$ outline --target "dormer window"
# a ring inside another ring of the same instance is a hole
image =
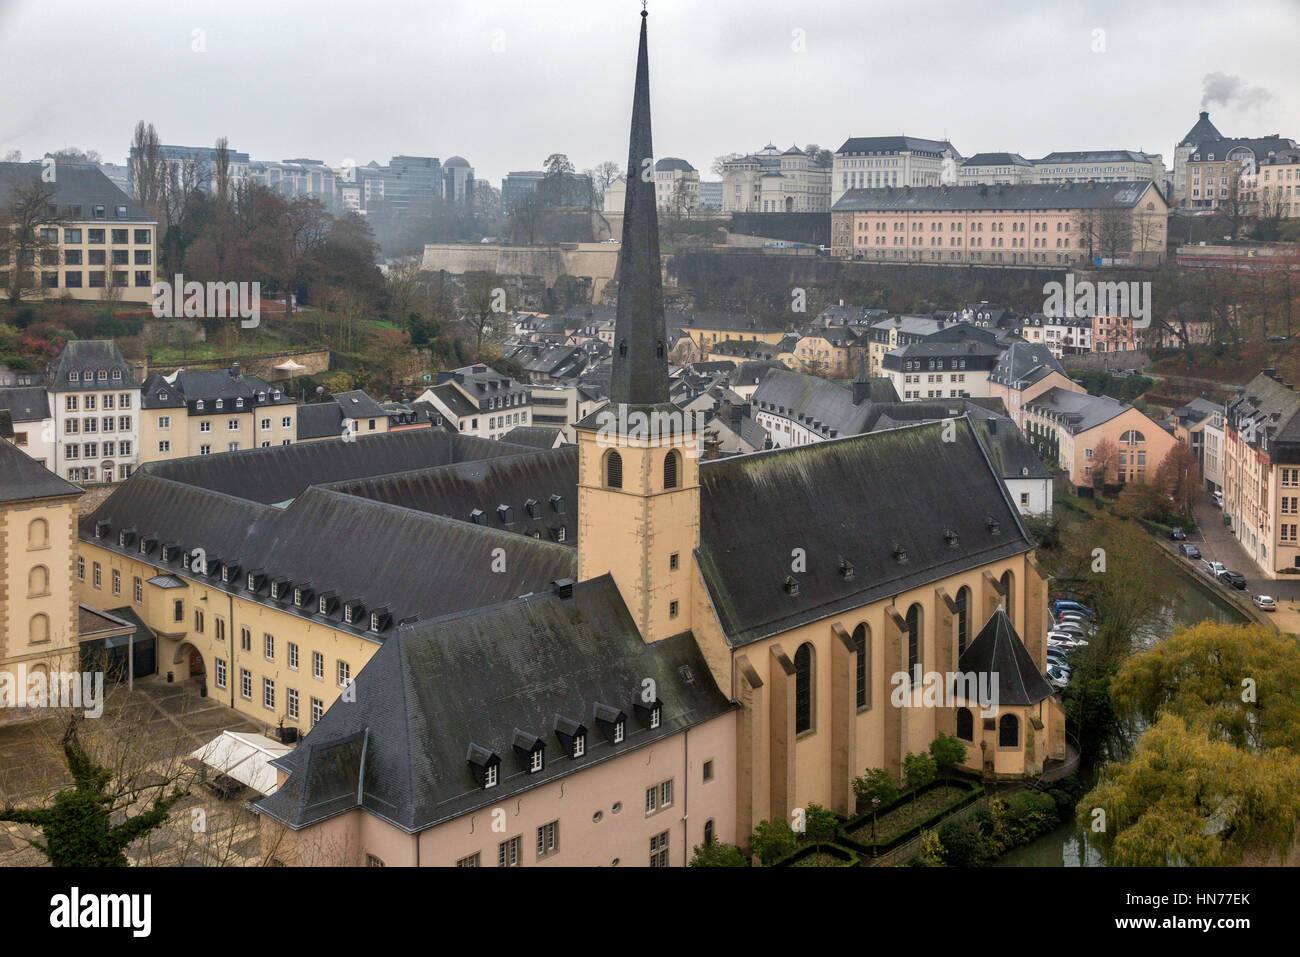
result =
[[[533,751],[530,757],[528,773],[532,774],[542,771],[544,766],[544,750],[540,747]]]
[[[141,539],[138,546],[139,554],[143,555],[147,555],[149,543],[147,539]]]
[[[625,719],[620,719],[614,724],[613,733],[613,743],[617,744],[623,742],[625,737],[626,723]]]
[[[69,382],[79,382],[79,373],[75,370],[69,372]]]
[[[223,409],[224,404],[222,399],[219,398],[215,400],[215,409],[219,410]]]
[[[787,594],[793,597],[798,597],[800,590],[799,581],[792,576],[787,576],[783,584],[783,587]]]
[[[235,399],[236,408],[243,408],[244,404],[243,397]]]
[[[496,510],[500,521],[506,525],[510,525],[514,523],[513,512],[513,508],[504,504],[499,504]]]
[[[540,518],[541,510],[540,505],[535,499],[528,499],[525,504],[526,511],[530,518],[536,519]]]
[[[165,391],[161,391],[157,394],[160,401],[165,401],[168,399],[168,395]]]
[[[495,763],[486,767],[484,771],[483,786],[485,789],[495,787],[498,783],[498,767]]]
[[[224,583],[229,583],[230,579],[230,570],[229,566],[223,566],[221,570],[221,581]]]
[[[328,599],[323,596],[319,599],[318,610],[320,614],[327,614],[327,605]]]
[[[583,733],[575,736],[572,745],[571,756],[576,759],[582,757],[585,753],[586,735]]]
[[[107,533],[109,529],[109,522],[101,521],[94,524],[94,537],[101,540]]]
[[[657,704],[651,710],[649,726],[651,729],[655,729],[659,727],[661,722],[661,706]]]
[[[273,599],[279,599],[281,590],[281,583],[277,581],[273,581],[271,585],[270,596]]]
[[[303,603],[303,592],[301,588],[295,586],[294,593],[294,605],[301,607]]]
[[[344,622],[348,624],[353,624],[353,605],[348,605],[344,607]]]
[[[554,494],[549,497],[549,502],[553,510],[557,514],[565,514],[565,505],[564,498],[558,494]]]
[[[196,411],[202,411],[204,408],[204,400],[196,400],[195,407]]]
[[[256,574],[251,572],[247,576],[246,582],[248,591],[255,591],[257,587]]]

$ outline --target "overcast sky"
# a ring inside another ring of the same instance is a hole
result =
[[[106,161],[124,163],[135,121],[152,121],[166,144],[209,145],[220,135],[257,160],[314,157],[335,166],[404,154],[464,157],[496,186],[509,169],[539,169],[547,154],[564,151],[580,170],[607,158],[625,163],[640,0],[281,0],[194,2],[159,0],[0,0],[0,155],[19,149],[27,160],[66,146],[98,150]],[[1211,118],[1225,135],[1300,135],[1300,83],[1295,44],[1300,32],[1300,0],[983,0],[803,0],[650,0],[650,62],[656,154],[684,157],[705,174],[717,154],[815,142],[835,150],[848,136],[906,134],[951,140],[960,152],[1016,151],[1031,159],[1057,149],[1128,148],[1163,154],[1170,167],[1174,145],[1196,121],[1212,73]]]

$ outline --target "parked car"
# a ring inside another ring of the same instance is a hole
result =
[[[1224,499],[1221,491],[1216,491],[1212,494],[1212,498],[1217,507],[1221,509],[1224,507]]]
[[[1068,621],[1056,623],[1051,630],[1069,634],[1073,634],[1082,637],[1087,633],[1082,625],[1077,622]]]
[[[1182,527],[1176,526],[1170,529],[1170,539],[1177,541],[1184,541],[1188,538]]]
[[[1274,342],[1283,342],[1287,341],[1287,337],[1282,335],[1271,335],[1267,337],[1267,341]]]
[[[1226,567],[1221,562],[1206,560],[1203,563],[1203,569],[1207,575],[1213,578],[1218,579],[1222,572],[1226,571]]]
[[[1191,560],[1201,559],[1201,554],[1196,545],[1188,543],[1179,544],[1179,551],[1182,556]]]
[[[1071,676],[1054,667],[1049,667],[1046,674],[1047,680],[1052,687],[1058,690],[1062,689],[1069,684]]]
[[[1084,647],[1090,643],[1080,635],[1065,632],[1055,631],[1049,631],[1047,637],[1048,647],[1069,648]]]
[[[1241,590],[1246,590],[1246,580],[1241,574],[1235,571],[1223,571],[1219,577],[1220,581],[1226,585]]]
[[[1064,611],[1075,611],[1090,617],[1094,617],[1096,612],[1076,601],[1070,600],[1056,600],[1051,603],[1051,607],[1054,612],[1059,614]]]
[[[1253,600],[1254,604],[1261,609],[1267,611],[1276,611],[1277,605],[1275,599],[1267,595],[1254,595]]]

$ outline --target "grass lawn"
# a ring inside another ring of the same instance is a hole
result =
[[[796,867],[837,867],[844,866],[847,862],[828,853],[818,851],[804,857],[789,866]]]
[[[948,806],[970,792],[965,788],[954,786],[939,786],[878,817],[875,832],[875,843],[884,844]],[[872,843],[872,823],[870,818],[848,835],[857,841],[868,845]]]

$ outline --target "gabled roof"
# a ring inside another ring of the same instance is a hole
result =
[[[734,707],[719,690],[690,632],[648,644],[643,641],[609,574],[574,585],[571,597],[562,598],[551,591],[399,629],[356,677],[356,701],[335,703],[294,752],[273,763],[290,774],[285,786],[257,803],[258,810],[297,829],[359,806],[409,833],[505,800],[662,740],[722,715]],[[646,678],[653,680],[662,709],[659,727],[653,729],[631,717]],[[588,727],[586,747],[580,759],[565,753],[555,733],[557,714],[564,729],[579,723]],[[546,747],[543,770],[529,775],[513,747],[520,732],[529,746],[540,739]],[[623,741],[616,744],[597,731],[598,715],[628,714]],[[500,759],[498,785],[484,789],[469,758],[482,762],[493,753]]]
[[[69,221],[102,223],[106,227],[121,224],[130,226],[152,224],[156,221],[144,212],[135,201],[120,189],[96,165],[56,162],[54,183],[55,193],[52,201],[58,206],[58,214]],[[28,188],[42,180],[43,165],[38,162],[18,163],[0,162],[0,206],[8,204],[14,190]],[[104,206],[106,215],[100,221],[94,218],[94,206]],[[71,205],[78,205],[83,208],[79,216],[72,213],[66,208]],[[118,205],[126,208],[126,216],[122,218],[115,216]]]
[[[701,463],[701,545],[696,556],[728,643],[741,646],[988,563],[1029,551],[1033,546],[1004,487],[975,436],[968,418],[959,418],[954,441],[943,441],[948,424],[937,422]],[[803,549],[808,559],[806,572],[796,573],[797,595],[787,589],[792,550]],[[841,573],[841,559],[852,564],[852,578]],[[905,550],[905,562],[894,556],[895,545]],[[944,534],[956,532],[955,546]]]
[[[1134,407],[1108,396],[1096,396],[1072,391],[1059,387],[1053,387],[1024,406],[1037,414],[1049,415],[1060,420],[1072,434],[1079,434],[1100,425]]]
[[[353,440],[337,439],[252,449],[145,464],[136,469],[184,484],[266,504],[288,501],[309,486],[405,471],[437,465],[520,453],[523,447],[470,436],[454,435],[438,429],[417,429],[370,436],[362,435]]]
[[[1000,605],[959,658],[958,671],[964,674],[988,675],[990,679],[989,687],[998,705],[1025,706],[1035,704],[1051,696],[1052,689],[1033,661],[1027,649],[1013,627],[1003,607]]]
[[[1226,419],[1240,432],[1246,420],[1255,423],[1255,440],[1253,444],[1258,446],[1265,437],[1276,443],[1300,443],[1300,395],[1290,385],[1264,371],[1251,380],[1236,399],[1229,401],[1226,408]]]
[[[1180,147],[1195,146],[1200,143],[1220,140],[1224,138],[1209,120],[1209,115],[1208,111],[1201,111],[1198,120],[1184,137],[1176,146]]]
[[[908,136],[879,136],[875,137],[851,137],[836,151],[837,155],[872,153],[923,152],[939,154],[947,150],[959,156],[950,141],[940,141]]]
[[[553,428],[536,426],[517,426],[503,435],[503,441],[540,449],[554,449],[562,440],[563,435],[561,430]]]
[[[47,389],[42,386],[0,388],[0,410],[5,410],[11,413],[12,421],[18,423],[42,421],[51,418],[49,399]]]
[[[1054,371],[1066,376],[1064,368],[1054,356],[1046,344],[1025,342],[1018,339],[1004,352],[989,376],[990,381],[1020,389],[1026,388]]]
[[[830,438],[833,431],[836,436],[852,435],[865,430],[871,411],[870,401],[855,403],[853,391],[829,380],[782,369],[773,368],[757,388],[752,398],[755,410],[768,411],[802,422],[812,431],[823,431]]]
[[[125,359],[113,340],[72,340],[67,343],[62,351],[50,364],[47,384],[51,392],[82,391],[101,391],[107,389],[129,389],[138,387],[139,383],[132,367]],[[98,373],[101,369],[107,371],[107,379],[103,382],[98,381]],[[95,373],[95,381],[87,382],[85,376],[87,370]],[[112,376],[113,369],[121,372],[121,378],[114,380]],[[78,382],[71,381],[72,372],[78,373]]]
[[[341,437],[343,430],[342,424],[343,412],[339,404],[332,399],[328,401],[301,405],[297,407],[296,427],[298,440],[317,439],[332,437]]]
[[[8,502],[59,497],[82,494],[82,489],[60,478],[6,440],[0,440],[0,502]]]
[[[386,417],[387,412],[379,403],[362,390],[353,390],[332,395],[332,397],[338,405],[347,419],[376,418]]]
[[[1015,166],[1032,167],[1032,163],[1024,157],[1017,153],[999,152],[977,153],[963,162],[963,167],[989,166]]]

